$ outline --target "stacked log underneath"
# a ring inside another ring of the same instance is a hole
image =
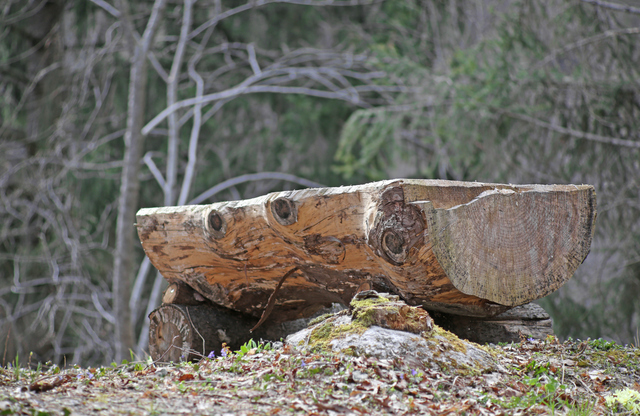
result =
[[[528,304],[516,307],[496,316],[488,318],[478,318],[434,312],[430,313],[436,324],[464,339],[481,344],[507,342],[517,342],[528,339],[546,339],[549,335],[554,335],[552,319],[544,309],[535,303]]]

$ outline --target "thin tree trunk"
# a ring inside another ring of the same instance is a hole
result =
[[[169,206],[175,204],[179,154],[180,130],[178,115],[174,112],[168,117],[169,133],[167,155],[166,180],[163,187],[164,195],[164,205]],[[171,106],[177,101],[179,80],[192,20],[192,10],[195,0],[184,0],[183,17],[179,39],[167,84],[167,105]],[[165,281],[160,274],[156,273],[154,284],[148,303],[145,317],[159,305],[160,296],[165,286]],[[136,354],[140,357],[148,345],[148,339],[149,321],[145,318],[137,343]],[[199,118],[194,117],[194,128],[200,129]]]
[[[145,136],[141,133],[144,120],[147,79],[147,62],[146,55],[151,45],[165,5],[165,0],[156,0],[144,34],[140,42],[136,44],[131,62],[126,131],[125,136],[125,150],[122,176],[118,206],[118,217],[116,227],[116,246],[114,254],[113,288],[116,323],[116,360],[120,362],[126,355],[127,351],[135,347],[134,333],[128,299],[130,295],[133,272],[132,267],[133,261],[135,213],[138,207],[139,187],[139,172]]]
[[[180,35],[170,73],[167,88],[167,106],[175,104],[178,99],[178,86],[188,37],[191,27],[193,0],[184,0],[183,20]],[[164,192],[164,204],[167,206],[175,204],[175,200],[178,166],[178,159],[180,136],[180,128],[178,120],[178,114],[174,112],[168,117],[169,133],[167,159],[166,182]]]

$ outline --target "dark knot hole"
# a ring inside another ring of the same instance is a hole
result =
[[[384,244],[388,250],[395,254],[401,254],[403,250],[403,244],[404,242],[402,237],[396,233],[392,231],[387,231],[383,238]]]
[[[216,231],[220,231],[221,230],[223,225],[223,221],[221,217],[218,213],[212,211],[209,215],[209,227]]]
[[[285,199],[279,198],[274,201],[274,205],[275,211],[278,216],[283,219],[287,219],[291,216],[292,210],[291,206],[289,201]]]

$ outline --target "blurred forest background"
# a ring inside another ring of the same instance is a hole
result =
[[[599,201],[596,234],[590,255],[567,286],[539,302],[552,314],[558,336],[575,338],[604,337],[623,343],[638,342],[640,315],[640,3],[630,0],[386,0],[1,0],[0,7],[0,354],[4,362],[33,352],[32,361],[99,364],[129,356],[129,348],[141,355],[147,346],[147,315],[159,302],[163,281],[144,258],[133,227],[137,208],[249,198],[272,191],[315,185],[337,186],[395,177],[433,178],[508,183],[570,183],[595,185]]]

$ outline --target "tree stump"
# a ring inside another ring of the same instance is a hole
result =
[[[334,303],[347,304],[363,283],[375,290],[394,293],[410,305],[420,305],[429,310],[468,316],[490,317],[547,295],[565,283],[588,254],[594,229],[596,199],[593,187],[585,185],[511,185],[429,180],[395,180],[348,187],[312,189],[274,193],[253,199],[204,205],[141,209],[137,215],[137,228],[145,252],[155,267],[171,282],[182,281],[213,303],[258,318],[278,286],[270,320],[281,322],[309,316],[319,308]]]

